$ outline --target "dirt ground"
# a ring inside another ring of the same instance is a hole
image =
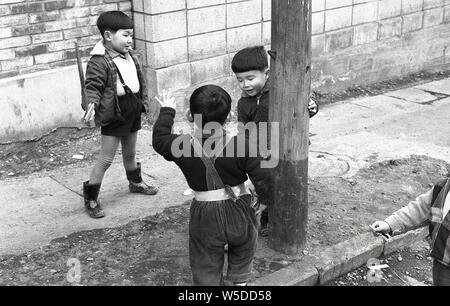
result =
[[[140,219],[121,227],[80,232],[54,240],[48,245],[25,254],[0,257],[0,285],[69,285],[68,276],[71,270],[70,259],[74,258],[81,263],[81,285],[190,285],[191,281],[188,258],[188,235],[189,201],[178,206],[166,209],[160,214]],[[304,254],[313,255],[314,249],[333,245],[360,233],[368,231],[368,225],[378,218],[382,218],[404,205],[420,193],[429,189],[432,183],[444,177],[450,169],[450,165],[442,161],[422,156],[413,156],[407,159],[383,161],[361,170],[352,178],[345,180],[341,178],[318,178],[310,181],[309,194],[309,212],[307,244],[303,253],[296,256],[289,256],[274,252],[267,247],[268,239],[264,237],[259,237],[259,247],[254,263],[254,279],[266,275],[301,259]]]

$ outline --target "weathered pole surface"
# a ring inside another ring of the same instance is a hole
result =
[[[288,254],[296,254],[304,247],[306,240],[306,235],[308,208],[308,151],[309,119],[308,104],[310,95],[311,73],[311,0],[272,0],[271,59],[270,109],[269,118],[271,122],[279,122],[279,161],[278,166],[272,170],[272,181],[274,188],[275,203],[269,210],[269,244],[275,250]]]

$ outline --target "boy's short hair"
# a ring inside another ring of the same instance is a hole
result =
[[[121,29],[133,29],[134,27],[133,20],[129,16],[124,13],[120,11],[108,11],[103,13],[98,17],[97,22],[97,26],[103,38],[105,31],[110,31],[115,32]]]
[[[231,102],[232,100],[229,94],[222,88],[218,86],[214,85],[204,85],[194,90],[189,100],[190,104],[190,111],[192,115],[197,114],[201,114],[202,118],[202,124],[204,125],[209,122],[217,122],[223,125],[225,122],[231,109]]]
[[[232,60],[232,69],[234,73],[247,72],[247,71],[256,70],[263,71],[268,68],[268,63],[267,52],[263,46],[254,46],[252,47],[248,47],[243,49],[236,53]]]

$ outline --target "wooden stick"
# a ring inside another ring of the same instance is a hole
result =
[[[80,82],[81,88],[81,92],[82,104],[84,107],[85,113],[86,114],[82,117],[85,118],[87,114],[89,109],[88,104],[86,90],[85,83],[85,79],[82,65],[81,56],[79,49],[78,43],[76,40],[75,45],[75,50],[79,75]]]

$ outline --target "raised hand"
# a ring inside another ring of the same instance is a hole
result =
[[[171,95],[170,89],[168,90],[163,89],[160,97],[156,96],[155,97],[156,100],[160,103],[161,107],[168,107],[174,109],[176,109],[176,101],[174,97],[172,96]]]

